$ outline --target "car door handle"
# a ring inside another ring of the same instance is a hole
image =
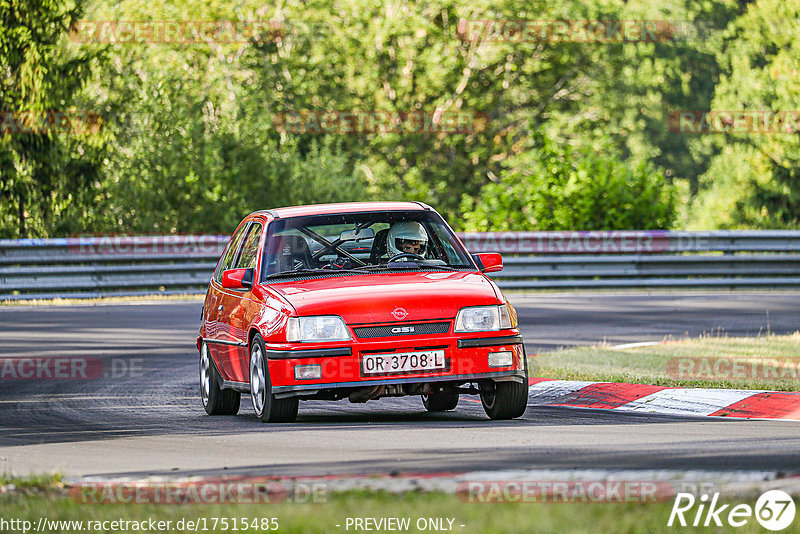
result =
[[[223,305],[219,305],[217,309],[219,313],[220,312],[223,310]]]

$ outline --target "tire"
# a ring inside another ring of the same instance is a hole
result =
[[[528,384],[527,361],[527,357],[523,347],[523,356],[525,375],[523,383],[513,382],[502,382],[494,383],[494,390],[482,390],[480,396],[482,404],[487,415],[493,420],[506,420],[516,418],[522,416],[526,410],[529,392]]]
[[[455,409],[459,400],[459,393],[444,391],[422,396],[422,402],[427,411],[432,412],[438,412],[449,411]]]
[[[251,342],[250,351],[250,385],[252,404],[257,417],[264,423],[284,423],[296,421],[300,400],[296,397],[281,399],[276,399],[271,392],[271,384],[263,340],[260,335],[256,334]]]
[[[205,410],[208,415],[235,415],[239,412],[241,395],[238,391],[230,389],[221,389],[222,380],[214,362],[210,355],[207,345],[204,341],[201,346],[199,368],[200,366],[200,390],[201,400]]]

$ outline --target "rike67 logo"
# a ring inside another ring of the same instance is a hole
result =
[[[795,504],[791,496],[782,490],[770,490],[760,496],[753,507],[748,504],[718,504],[720,493],[714,493],[710,500],[708,494],[702,494],[698,499],[690,493],[677,493],[667,526],[716,526],[721,527],[725,524],[734,527],[740,527],[749,523],[754,516],[756,520],[763,528],[773,531],[781,531],[790,526],[794,520],[796,511]]]

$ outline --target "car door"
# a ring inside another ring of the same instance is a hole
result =
[[[247,230],[250,226],[249,221],[241,224],[232,237],[215,271],[207,304],[210,309],[206,309],[208,347],[211,355],[215,362],[224,380],[232,380],[231,375],[232,365],[230,361],[230,344],[235,342],[230,333],[230,327],[224,315],[226,295],[230,291],[221,287],[222,273],[226,270],[233,268],[232,266],[237,259]]]
[[[235,342],[224,349],[227,353],[225,359],[230,365],[229,371],[232,380],[239,382],[249,382],[249,349],[247,345],[248,339],[248,311],[257,305],[251,300],[251,292],[248,288],[240,290],[223,290],[221,303],[223,307],[220,318],[229,328],[230,341]],[[254,221],[247,230],[241,249],[232,268],[238,269],[255,268],[262,231],[262,225]]]

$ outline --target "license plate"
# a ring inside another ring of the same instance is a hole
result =
[[[402,353],[380,354],[373,354],[363,355],[362,360],[362,368],[364,374],[380,374],[435,370],[445,368],[445,350],[432,350],[430,351],[423,351]]]

